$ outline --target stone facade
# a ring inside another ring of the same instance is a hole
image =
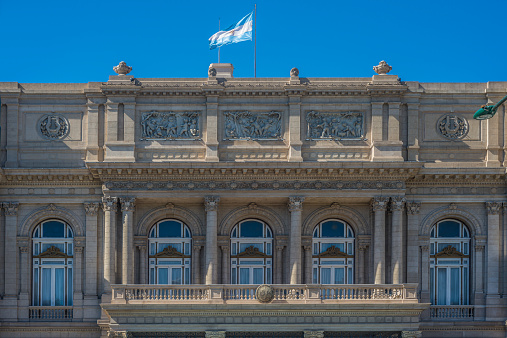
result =
[[[504,337],[507,312],[507,202],[505,176],[507,141],[504,105],[492,120],[474,121],[473,114],[483,103],[496,103],[507,92],[507,82],[471,83],[431,83],[403,82],[395,75],[386,75],[392,68],[384,62],[372,78],[303,78],[295,68],[286,79],[241,79],[223,76],[219,64],[211,66],[206,79],[136,79],[126,64],[119,65],[108,81],[79,84],[40,84],[0,83],[0,199],[0,337],[107,337],[166,336],[211,337],[270,336],[289,337],[330,337],[363,332],[372,336],[412,337],[471,336]],[[47,259],[65,259],[69,272],[65,305],[40,305],[37,300],[57,302],[59,285],[52,284],[50,301],[39,295],[47,279],[37,277]],[[164,219],[181,224],[189,250],[170,245],[152,252],[154,230]],[[184,277],[173,272],[169,279],[185,278],[190,284],[154,285],[155,275],[150,275],[157,259],[180,260]],[[236,270],[241,261],[263,260],[264,282],[241,286],[235,278],[247,278]],[[52,220],[62,221],[72,229],[65,237],[72,246],[60,239],[45,251],[41,226]],[[233,235],[247,219],[264,225],[264,236],[243,251],[240,234]],[[461,226],[461,235],[440,249],[436,225],[450,219]],[[451,283],[457,276],[447,264],[460,259],[459,302],[443,292],[435,281]],[[342,242],[334,243],[319,233],[329,219],[346,226]],[[336,264],[332,284],[324,283],[324,268],[331,259],[347,267],[342,278]]]

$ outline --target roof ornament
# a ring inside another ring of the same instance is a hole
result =
[[[389,65],[383,59],[379,64],[379,65],[373,67],[373,69],[377,74],[381,75],[385,75],[391,71],[392,69],[393,68]]]
[[[290,77],[293,78],[294,78],[299,76],[299,72],[298,68],[295,67],[291,69],[290,72]]]
[[[119,64],[119,65],[113,67],[113,70],[119,75],[126,75],[131,72],[132,68],[131,66],[127,66],[126,62],[122,61]]]

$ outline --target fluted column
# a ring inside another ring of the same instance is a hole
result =
[[[304,282],[307,284],[311,284],[313,283],[312,272],[312,247],[313,246],[309,245],[304,246],[305,267],[305,271],[304,276],[305,274]]]
[[[230,265],[229,267],[230,259],[230,246],[228,245],[223,245],[222,247],[221,245],[222,257],[222,284],[230,284]]]
[[[115,260],[116,248],[116,221],[117,201],[117,197],[103,197],[104,223],[104,248],[103,252],[104,264],[104,272],[103,293],[111,293],[111,284],[116,284],[115,272],[116,258]]]
[[[410,202],[406,203],[407,209],[407,265],[406,263],[407,271],[407,283],[419,283],[419,252],[418,248],[419,220],[419,216],[421,204],[420,202]]]
[[[94,202],[92,203],[84,203],[85,212],[86,214],[85,218],[86,234],[85,261],[85,296],[97,296],[97,224],[97,218],[99,203]]]
[[[273,275],[275,278],[275,284],[283,284],[283,252],[284,246],[282,245],[276,245],[276,257],[275,266],[273,270]]]
[[[389,201],[389,197],[377,196],[372,200],[372,206],[374,213],[374,217],[375,221],[374,226],[374,282],[376,284],[385,284],[385,213],[387,208],[387,204]]]
[[[143,244],[144,245],[138,245],[139,255],[139,268],[140,272],[139,279],[140,284],[148,284],[148,280],[147,279],[148,275],[147,264],[148,259],[147,254],[147,245]]]
[[[120,200],[121,206],[123,227],[122,236],[122,284],[131,284],[134,282],[133,249],[134,251],[133,240],[133,214],[135,207],[135,198],[129,197],[121,197]]]
[[[391,204],[392,216],[392,228],[391,239],[392,243],[391,258],[391,279],[393,284],[398,284],[403,283],[403,236],[403,219],[402,214],[404,207],[405,201],[405,197],[397,196],[392,198]]]
[[[499,268],[500,264],[499,259],[500,255],[499,248],[500,235],[499,228],[500,230],[499,214],[501,209],[502,203],[498,202],[486,202],[487,216],[488,225],[487,244],[487,298],[492,298],[490,297],[499,298]]]
[[[193,268],[193,277],[192,284],[199,284],[201,283],[200,264],[200,258],[202,245],[195,245],[194,243],[193,248],[192,264]]]
[[[290,246],[290,284],[301,284],[301,235],[302,217],[301,217],[304,198],[305,197],[293,196],[289,198],[289,210],[291,214]]]
[[[206,271],[205,284],[216,284],[218,275],[217,266],[218,253],[217,240],[217,215],[218,205],[220,198],[217,196],[206,196],[205,199],[206,221]]]
[[[3,258],[4,259],[5,273],[5,293],[4,298],[17,298],[17,274],[16,270],[17,266],[17,259],[18,257],[16,243],[17,221],[19,203],[15,202],[6,202],[2,205],[5,212],[5,254]]]

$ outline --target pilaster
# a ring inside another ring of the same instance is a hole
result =
[[[17,246],[19,249],[20,262],[19,266],[20,270],[20,290],[18,298],[17,309],[17,313],[18,321],[28,321],[29,294],[29,289],[30,283],[29,279],[30,273],[30,268],[31,264],[29,256],[30,249],[29,244],[29,237],[17,237]]]
[[[486,289],[487,293],[486,298],[486,316],[487,320],[500,320],[505,317],[505,310],[501,306],[499,289],[500,271],[500,214],[502,203],[500,202],[486,202],[485,204],[488,216],[487,217],[488,224],[487,245],[487,282]]]
[[[291,215],[290,244],[290,284],[301,284],[301,242],[302,212],[304,197],[297,196],[289,197],[289,210]]]
[[[100,105],[105,103],[105,98],[101,96],[94,96],[91,94],[87,94],[87,118],[88,124],[86,136],[87,140],[86,141],[87,152],[86,157],[86,161],[91,162],[95,162],[100,160],[102,156],[102,149],[100,149],[99,140],[99,132],[100,128],[99,123],[99,109]]]
[[[301,147],[302,147],[301,132],[301,95],[289,95],[289,158],[289,162],[303,162]]]
[[[102,197],[103,204],[104,216],[104,248],[103,253],[104,257],[104,270],[103,293],[111,294],[111,285],[116,283],[115,273],[116,269],[116,261],[115,257],[116,251],[116,223],[117,201],[117,197]]]
[[[374,251],[373,255],[374,263],[374,284],[385,284],[385,225],[386,211],[389,200],[389,197],[377,196],[372,199],[371,205],[374,213]]]
[[[404,282],[403,246],[403,212],[405,201],[405,197],[397,196],[392,198],[391,202],[392,218],[392,224],[391,241],[392,245],[391,256],[391,280],[393,284],[400,284]]]
[[[407,123],[408,143],[407,145],[408,161],[418,161],[419,159],[419,103],[408,103],[407,106],[408,110]]]
[[[221,198],[217,196],[206,196],[205,199],[206,223],[206,271],[205,284],[216,284],[218,279],[217,262],[218,258],[217,235],[217,216],[218,204]]]
[[[202,246],[200,245],[194,244],[193,247],[192,263],[193,265],[193,277],[192,284],[201,284],[201,273],[200,265],[201,267],[200,260]]]
[[[19,124],[19,99],[18,94],[16,96],[12,96],[8,97],[2,96],[2,105],[6,105],[6,112],[7,114],[5,130],[6,136],[6,144],[5,148],[6,152],[6,157],[5,168],[16,168],[20,165],[18,164],[19,132],[20,131]]]
[[[85,215],[86,238],[85,257],[85,279],[84,294],[86,298],[97,299],[97,251],[97,233],[98,211],[100,203],[96,202],[88,202],[84,203]]]
[[[122,284],[130,284],[134,283],[134,261],[133,252],[134,248],[133,243],[133,213],[135,209],[135,198],[131,197],[121,197],[120,200],[122,215],[122,222],[123,220],[122,229]]]
[[[406,254],[407,279],[407,283],[419,283],[419,256],[418,239],[420,219],[420,211],[421,203],[419,202],[411,201],[406,203],[407,211],[407,247]]]
[[[5,254],[3,258],[4,259],[5,273],[5,292],[4,299],[7,298],[17,299],[18,290],[17,281],[17,266],[18,264],[17,259],[18,257],[16,244],[17,222],[19,202],[4,202],[2,205],[5,215]]]
[[[222,284],[230,284],[230,244],[226,245],[221,245],[222,259],[222,277],[221,275],[222,281],[221,279]]]
[[[218,138],[218,95],[207,94],[206,99],[207,99],[206,104],[206,132],[204,141],[206,145],[206,162],[219,162],[218,145],[219,145]]]

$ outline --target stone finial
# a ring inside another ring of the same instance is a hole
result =
[[[214,67],[210,66],[208,69],[208,77],[216,77],[217,73],[217,71]]]
[[[299,76],[299,72],[298,68],[295,67],[291,69],[290,71],[290,75],[291,79],[293,77],[297,77]]]
[[[114,66],[113,69],[118,75],[126,75],[131,72],[132,68],[133,67],[127,66],[126,62],[122,61],[121,61],[118,66]]]
[[[373,69],[377,74],[381,75],[385,75],[391,71],[392,69],[393,68],[389,65],[383,59],[379,64],[379,65],[373,67]]]

